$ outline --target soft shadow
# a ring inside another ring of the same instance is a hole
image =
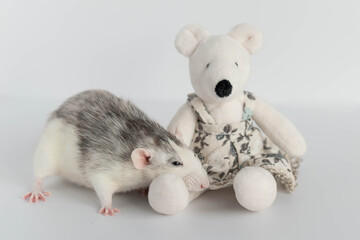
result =
[[[52,193],[52,197],[60,197],[65,200],[72,201],[76,201],[82,204],[87,204],[87,205],[95,207],[96,209],[100,208],[100,202],[94,190],[81,186],[77,185],[66,180],[66,179],[59,178],[55,180],[54,180],[47,184],[45,189],[51,192]]]
[[[198,198],[192,201],[182,213],[185,215],[190,214],[204,214],[205,216],[216,215],[220,213],[231,214],[248,215],[254,213],[244,208],[237,202],[234,191],[232,187],[213,191],[207,191]],[[65,201],[74,202],[87,205],[96,209],[100,209],[100,202],[94,190],[77,185],[59,177],[48,180],[45,184],[45,189],[51,192],[53,196],[51,197],[58,197]],[[147,196],[136,191],[125,193],[118,193],[113,195],[113,206],[121,209],[122,213],[140,212],[146,215],[160,215],[153,210],[149,204]],[[280,194],[286,194],[288,193],[285,188],[279,185],[278,188]]]
[[[46,185],[46,189],[52,192],[53,196],[58,196],[65,200],[72,201],[76,201],[82,204],[85,204],[93,207],[97,209],[101,207],[100,201],[95,191],[91,189],[81,186],[79,186],[64,179],[61,178]],[[123,212],[129,212],[134,210],[154,213],[148,202],[148,197],[136,191],[126,193],[117,193],[113,195],[113,207],[119,208]]]
[[[250,214],[251,212],[242,207],[237,201],[235,195],[234,191],[232,187],[227,188],[213,191],[209,191],[200,196],[199,198],[190,203],[188,207],[190,211],[195,211],[202,214],[209,214],[228,213],[232,213],[237,212],[243,214]]]

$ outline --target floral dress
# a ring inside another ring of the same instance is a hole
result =
[[[203,166],[207,172],[210,185],[209,189],[213,190],[223,188],[232,185],[234,178],[241,168],[248,166],[256,166],[264,168],[274,175],[274,177],[282,183],[289,192],[293,191],[296,186],[297,170],[299,163],[301,159],[295,158],[292,159],[283,152],[266,137],[262,135],[260,129],[254,125],[252,115],[254,111],[256,98],[251,92],[244,92],[244,102],[242,120],[239,122],[228,124],[216,124],[210,113],[206,108],[201,99],[194,94],[188,95],[188,101],[198,118],[198,119],[191,145],[191,149],[195,152],[201,161]]]

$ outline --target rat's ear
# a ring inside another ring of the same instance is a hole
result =
[[[148,150],[141,148],[137,148],[136,150],[135,148],[131,154],[131,159],[136,169],[143,170],[146,166],[150,164],[150,162],[149,160],[151,156],[151,154]]]
[[[251,54],[255,53],[262,45],[263,43],[263,36],[261,32],[256,28],[248,24],[244,23],[235,26],[229,31],[228,35],[235,39],[242,44],[243,47]]]
[[[175,41],[175,45],[178,51],[182,54],[187,57],[190,57],[193,53],[200,42],[205,39],[209,35],[208,31],[203,28],[202,26],[196,24],[192,24],[185,27],[181,30],[177,36]]]

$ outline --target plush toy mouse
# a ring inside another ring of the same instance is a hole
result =
[[[249,77],[250,69],[250,55],[254,53],[262,46],[263,37],[260,31],[247,24],[239,24],[232,28],[227,35],[217,35],[211,36],[205,29],[198,25],[190,25],[181,30],[176,39],[176,48],[180,53],[189,58],[190,77],[195,93],[188,95],[187,101],[178,111],[172,120],[168,128],[193,149],[207,172],[211,191],[233,185],[237,200],[244,207],[253,211],[261,210],[270,206],[275,199],[277,192],[277,179],[290,193],[296,186],[296,171],[299,161],[306,151],[306,144],[304,138],[290,121],[266,102],[252,93],[244,91]],[[173,214],[185,208],[189,202],[199,196],[201,192],[186,191],[185,186],[167,174],[154,180],[150,187],[149,194],[150,205],[157,211],[164,214]]]

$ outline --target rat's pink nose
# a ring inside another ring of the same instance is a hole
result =
[[[209,187],[209,182],[206,174],[206,172],[204,177],[203,174],[200,174],[198,173],[194,172],[190,174],[185,176],[183,179],[189,190],[194,191],[200,191],[204,190]]]

